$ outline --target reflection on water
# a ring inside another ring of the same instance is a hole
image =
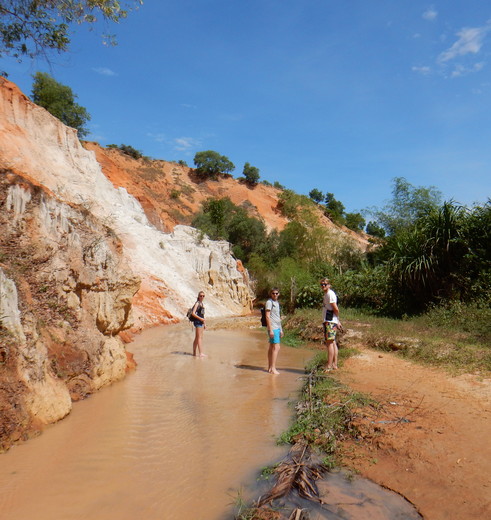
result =
[[[278,367],[282,373],[275,377],[265,371],[267,346],[264,331],[205,331],[205,347],[209,357],[201,360],[190,356],[194,329],[182,324],[151,329],[143,333],[130,347],[138,363],[137,370],[124,380],[75,405],[69,417],[48,429],[39,437],[0,456],[0,519],[5,520],[23,519],[44,520],[137,520],[169,520],[173,519],[210,520],[231,516],[230,507],[242,486],[254,483],[257,470],[282,458],[288,450],[275,444],[275,439],[287,426],[290,419],[289,401],[295,398],[305,364],[312,355],[307,351],[283,347],[280,353]],[[338,518],[333,515],[318,518]],[[249,488],[252,494],[258,489]]]

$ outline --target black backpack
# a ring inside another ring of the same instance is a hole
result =
[[[266,311],[265,306],[262,306],[260,310],[261,314],[261,318],[260,320],[262,328],[267,326],[266,315]],[[278,303],[278,311],[280,308],[280,306],[278,302],[275,303]],[[273,305],[274,307],[274,302]]]
[[[266,315],[266,310],[264,306],[260,308],[261,313],[261,317],[260,320],[262,328],[267,326]]]
[[[195,305],[194,303],[193,306],[189,308],[186,314],[186,317],[190,320],[188,321],[194,322],[195,318],[193,318],[192,313],[193,309]],[[199,305],[198,305],[197,310],[198,312],[199,306]]]

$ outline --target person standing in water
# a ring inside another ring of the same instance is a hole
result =
[[[276,362],[280,348],[280,340],[283,336],[283,332],[281,323],[280,306],[278,301],[279,291],[276,287],[270,290],[270,297],[266,303],[265,308],[265,314],[269,339],[268,356],[268,372],[272,374],[279,374],[276,368]]]
[[[204,292],[200,291],[198,295],[197,300],[192,309],[191,315],[195,329],[195,336],[193,344],[193,356],[206,357],[206,355],[203,350],[203,333],[206,328],[205,319],[205,310],[203,300],[205,296]]]
[[[337,303],[337,296],[331,288],[330,279],[324,278],[319,281],[324,294],[323,299],[322,315],[324,336],[328,352],[328,358],[326,367],[326,371],[335,370],[338,368],[338,347],[336,341],[337,330],[341,328],[341,323],[339,320],[339,309]]]

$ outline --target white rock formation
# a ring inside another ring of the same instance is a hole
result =
[[[187,308],[193,303],[198,292],[203,289],[207,294],[207,316],[222,316],[246,313],[251,310],[252,296],[246,272],[239,271],[227,243],[201,239],[194,229],[179,225],[172,234],[165,234],[150,225],[140,204],[122,188],[116,189],[104,175],[92,152],[85,150],[78,140],[76,131],[63,125],[46,111],[30,102],[13,84],[4,81],[0,88],[0,167],[17,172],[46,187],[61,201],[84,208],[112,229],[122,239],[124,256],[134,273],[142,279],[142,287],[134,302],[137,325],[142,327],[148,324],[182,319]],[[23,200],[16,199],[19,205]]]
[[[14,281],[8,278],[5,274],[2,268],[0,268],[0,319],[2,324],[20,343],[25,344],[26,340],[20,318],[20,312],[18,306],[18,301],[17,290]]]

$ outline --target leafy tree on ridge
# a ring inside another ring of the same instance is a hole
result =
[[[385,236],[385,230],[379,225],[374,221],[369,221],[366,227],[366,233],[373,236],[374,237],[380,238],[384,238]]]
[[[325,197],[326,208],[325,211],[326,215],[334,222],[338,224],[344,224],[345,221],[344,214],[345,207],[343,203],[339,201],[334,197],[333,193],[327,193]]]
[[[346,216],[346,226],[350,229],[357,232],[363,230],[366,224],[366,222],[362,215],[358,212],[356,213],[347,213]]]
[[[251,166],[249,162],[245,162],[243,170],[243,174],[246,180],[246,182],[252,186],[256,186],[258,184],[260,176],[259,170],[257,167]]]
[[[235,165],[225,156],[220,155],[217,151],[208,150],[195,153],[194,162],[198,175],[205,178],[217,179],[220,173],[230,173],[235,169]]]
[[[313,201],[317,203],[321,203],[324,199],[324,195],[323,192],[316,188],[314,188],[309,192],[309,196]]]
[[[38,72],[33,76],[34,80],[32,88],[32,101],[47,110],[65,124],[73,128],[77,129],[79,137],[83,138],[91,132],[84,126],[91,118],[86,109],[74,102],[77,96],[73,94],[71,88],[58,82],[47,73]]]

